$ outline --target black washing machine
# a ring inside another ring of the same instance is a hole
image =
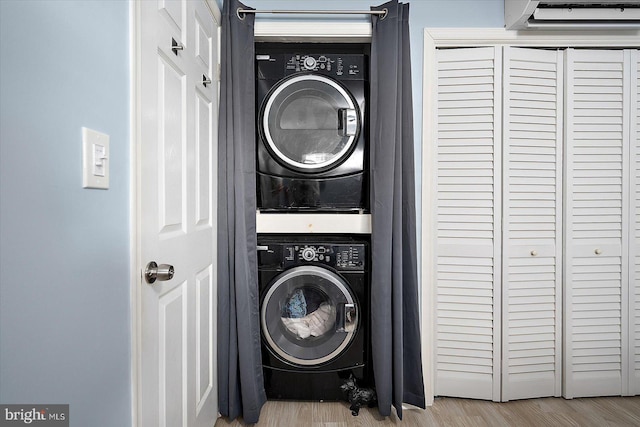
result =
[[[277,211],[349,211],[362,212],[368,210],[367,153],[366,99],[368,88],[367,66],[369,58],[363,54],[297,53],[262,53],[257,49],[256,62],[257,84],[257,204],[259,209]]]
[[[369,310],[369,243],[360,237],[310,236],[276,236],[258,235],[258,243],[261,329],[262,333],[262,354],[266,393],[272,399],[313,400],[342,400],[344,396],[339,389],[344,380],[352,373],[360,384],[368,384],[369,334],[368,326]]]

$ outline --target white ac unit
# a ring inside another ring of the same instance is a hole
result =
[[[509,0],[505,0],[504,6],[505,14],[505,28],[514,30],[533,28],[564,29],[629,28],[640,29],[640,0]]]

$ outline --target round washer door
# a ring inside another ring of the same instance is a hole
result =
[[[261,308],[261,323],[263,336],[270,349],[283,360],[295,365],[310,366],[328,363],[340,355],[348,346],[355,336],[359,322],[357,303],[347,284],[340,276],[325,268],[314,266],[299,266],[288,270],[276,277],[264,296]]]
[[[320,75],[304,74],[291,77],[279,82],[267,96],[262,112],[260,123],[261,131],[267,146],[276,159],[286,167],[299,171],[312,173],[328,170],[340,164],[351,152],[358,139],[361,123],[358,107],[352,96],[336,81]]]

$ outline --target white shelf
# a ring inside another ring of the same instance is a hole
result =
[[[371,234],[371,214],[329,213],[265,213],[256,211],[256,221],[257,233],[336,233]]]

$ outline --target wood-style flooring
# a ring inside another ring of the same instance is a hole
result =
[[[528,427],[558,427],[563,426],[586,427],[640,427],[640,397],[602,397],[567,400],[560,398],[548,398],[523,400],[501,403],[474,400],[450,398],[436,398],[434,404],[425,410],[417,409],[404,409],[402,422],[394,415],[383,419],[375,409],[362,408],[358,417],[351,416],[347,402],[308,402],[268,401],[262,409],[259,422],[254,426],[263,427],[326,427],[364,426],[383,426],[396,425],[400,426],[495,427],[507,426]],[[236,427],[249,425],[240,420],[231,421],[222,417],[216,422],[215,427],[231,426]]]

